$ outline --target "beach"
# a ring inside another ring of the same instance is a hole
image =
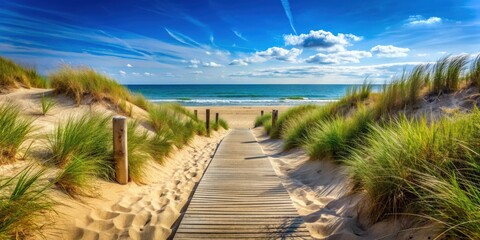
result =
[[[263,110],[265,114],[270,113],[274,110],[279,110],[280,114],[293,106],[284,106],[278,105],[280,106],[194,106],[196,107],[191,106],[186,108],[192,111],[197,110],[198,112],[198,117],[203,120],[205,120],[206,113],[206,109],[210,109],[210,120],[215,122],[215,114],[219,112],[219,117],[225,119],[228,123],[231,128],[253,128],[254,124],[255,118],[261,115],[261,111]]]

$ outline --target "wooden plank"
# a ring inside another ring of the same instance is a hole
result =
[[[293,238],[300,239],[312,239],[303,221],[293,206],[290,198],[273,169],[267,157],[249,129],[234,129],[222,142],[197,188],[173,239],[274,239],[278,238],[285,239]]]

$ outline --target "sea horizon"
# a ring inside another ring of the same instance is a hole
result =
[[[271,106],[280,105],[291,106],[303,104],[323,104],[337,100],[344,96],[348,88],[362,85],[360,84],[124,84],[132,92],[143,94],[148,100],[158,103],[179,103],[185,106]],[[377,90],[384,84],[372,84],[373,91]]]

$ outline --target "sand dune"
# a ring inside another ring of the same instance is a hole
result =
[[[227,134],[225,130],[211,133],[211,137],[203,137],[197,136],[186,146],[181,149],[175,149],[163,165],[152,162],[148,162],[147,185],[138,185],[132,182],[124,186],[118,184],[97,179],[95,183],[97,195],[93,197],[84,197],[77,199],[73,199],[56,189],[52,190],[52,197],[60,203],[55,208],[58,214],[53,216],[56,226],[51,226],[44,233],[48,239],[166,239],[170,234],[172,225],[177,219],[195,184],[201,177],[219,141]],[[40,135],[51,133],[57,124],[71,116],[79,116],[94,111],[113,115],[117,114],[114,107],[104,103],[89,103],[87,98],[84,104],[77,106],[73,100],[64,96],[55,96],[57,104],[45,117],[41,113],[40,99],[44,95],[51,95],[53,90],[41,89],[20,89],[10,93],[0,95],[0,102],[11,101],[18,105],[25,115],[33,119],[33,124],[36,128],[35,134]],[[0,166],[0,173],[4,176],[11,176],[28,165],[30,161],[17,161],[15,164]],[[33,141],[33,149],[32,154],[44,154],[45,141],[34,139],[23,144],[27,147]],[[134,108],[134,115],[144,121],[146,114],[145,110]],[[48,177],[55,176],[57,169],[53,168],[48,170]]]
[[[414,228],[416,223],[407,217],[401,217],[376,223],[372,225],[366,215],[362,213],[368,202],[363,201],[363,193],[352,193],[350,181],[344,167],[327,160],[320,160],[312,161],[302,149],[298,148],[286,152],[282,151],[282,140],[270,139],[261,128],[255,128],[253,132],[265,152],[269,157],[273,167],[287,190],[300,216],[302,216],[308,229],[313,237],[320,239],[343,239],[347,240],[356,239],[368,240],[373,239],[430,239],[436,229],[434,226],[427,228]]]

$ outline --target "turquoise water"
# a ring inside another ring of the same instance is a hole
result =
[[[345,93],[347,89],[354,85],[303,85],[299,84],[291,85],[285,85],[280,85],[126,85],[131,91],[141,93],[148,99],[154,102],[177,102],[187,106],[254,106],[277,105],[294,105],[310,103],[319,104],[336,100],[342,97]],[[373,87],[377,90],[380,86],[377,85]]]

